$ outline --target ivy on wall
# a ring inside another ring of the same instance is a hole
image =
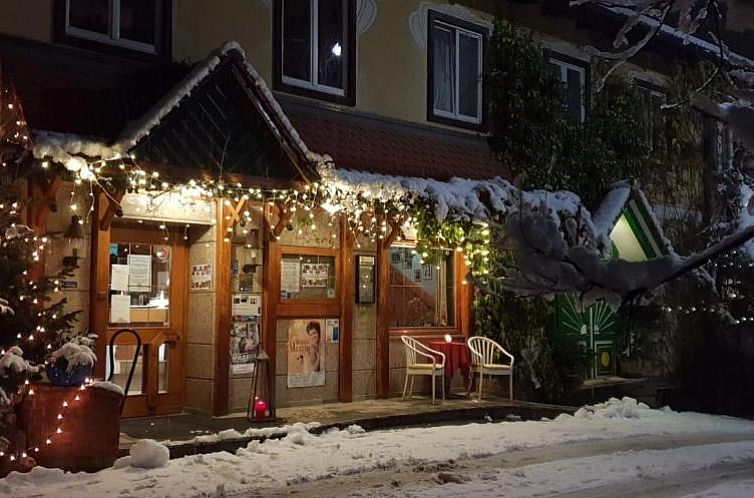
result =
[[[639,99],[637,90],[616,79],[592,97],[584,124],[570,118],[565,108],[565,89],[541,44],[535,40],[530,32],[499,20],[490,42],[489,70],[487,78],[490,100],[491,147],[501,161],[508,166],[524,188],[564,189],[576,192],[588,208],[594,208],[613,182],[628,178],[643,179],[645,158],[649,153],[649,145],[645,134],[636,132],[644,127],[643,109],[636,103]]]

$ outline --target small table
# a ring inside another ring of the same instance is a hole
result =
[[[467,381],[470,367],[470,354],[465,342],[430,341],[428,346],[432,349],[441,352],[445,355],[445,385],[446,395],[450,394],[450,382],[457,370],[460,370],[464,380],[465,385]]]

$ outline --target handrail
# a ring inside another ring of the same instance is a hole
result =
[[[114,375],[115,370],[114,347],[116,338],[121,334],[127,332],[133,334],[137,342],[132,363],[124,390],[124,397],[121,403],[120,411],[121,415],[124,408],[128,393],[133,377],[138,359],[142,346],[142,340],[139,334],[135,329],[125,328],[117,331],[113,334],[109,342],[109,357],[111,368],[110,374],[106,380],[111,381]]]

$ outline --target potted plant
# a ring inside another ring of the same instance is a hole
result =
[[[91,342],[91,338],[84,336],[77,336],[66,342],[58,349],[51,354],[49,364],[47,368],[47,374],[51,384],[61,386],[74,386],[82,384],[85,380],[91,376],[93,366],[97,359],[95,354],[90,347]]]

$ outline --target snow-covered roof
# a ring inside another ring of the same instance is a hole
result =
[[[612,185],[593,215],[593,223],[598,234],[610,234],[621,215],[632,199],[639,204],[643,213],[643,221],[651,233],[645,234],[651,237],[660,239],[655,241],[662,253],[675,254],[672,244],[665,236],[661,225],[643,191],[631,181],[623,180]]]
[[[315,164],[328,159],[310,151],[276,100],[266,83],[246,57],[245,51],[237,42],[232,41],[226,43],[210,54],[208,58],[194,66],[192,70],[140,118],[127,124],[116,140],[109,142],[75,135],[35,130],[32,151],[36,158],[48,158],[68,165],[75,156],[85,156],[89,159],[105,159],[116,158],[127,154],[153,130],[217,68],[225,58],[235,56],[239,58],[260,103],[256,106],[267,124],[278,139],[288,143],[303,160]]]

